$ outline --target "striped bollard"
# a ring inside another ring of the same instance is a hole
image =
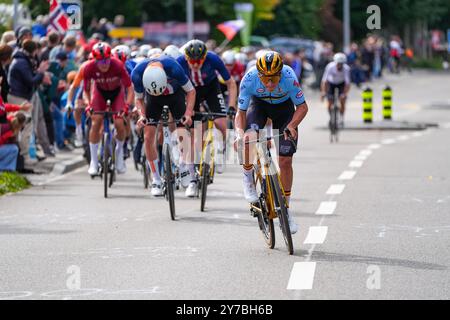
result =
[[[392,104],[393,106],[392,99],[392,89],[388,86],[383,90],[382,94],[383,102],[382,101],[383,107],[383,116],[384,120],[392,120]]]
[[[362,95],[363,101],[363,119],[364,123],[372,123],[373,117],[373,112],[372,114],[373,106],[373,90],[369,88],[368,88],[363,91]]]

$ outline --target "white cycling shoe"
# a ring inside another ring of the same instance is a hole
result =
[[[259,201],[259,199],[254,182],[251,179],[249,182],[248,178],[244,176],[244,182],[243,180],[244,188],[244,196],[246,200],[250,203],[255,203]]]
[[[92,176],[97,175],[98,173],[98,164],[96,164],[92,162],[91,162],[88,170],[88,174]]]
[[[151,195],[155,197],[159,197],[163,196],[163,192],[162,187],[160,182],[153,182],[152,184],[151,191]]]
[[[190,182],[188,187],[187,188],[185,193],[186,197],[192,198],[196,196],[197,195],[197,191],[198,187],[196,182],[195,181],[191,181],[193,182]]]

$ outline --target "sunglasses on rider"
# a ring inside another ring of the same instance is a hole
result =
[[[101,65],[106,65],[110,64],[110,60],[111,61],[108,57],[107,59],[96,60],[96,64]]]
[[[200,65],[203,64],[204,60],[205,62],[205,58],[199,59],[193,59],[189,58],[187,59],[190,65],[191,63],[192,65],[196,64]]]
[[[270,82],[275,83],[279,83],[279,82],[281,78],[281,73],[278,73],[274,75],[266,75],[259,73],[258,75],[262,83],[266,85]]]

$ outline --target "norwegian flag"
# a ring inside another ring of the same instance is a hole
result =
[[[63,34],[68,30],[69,26],[69,19],[66,13],[60,4],[57,0],[48,0],[50,4],[49,20],[49,24],[47,27],[47,32],[54,31]]]

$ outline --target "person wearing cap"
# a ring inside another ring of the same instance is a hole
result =
[[[23,43],[27,40],[32,40],[33,37],[32,32],[30,28],[25,26],[20,26],[16,31],[16,47],[14,48],[22,48]]]

